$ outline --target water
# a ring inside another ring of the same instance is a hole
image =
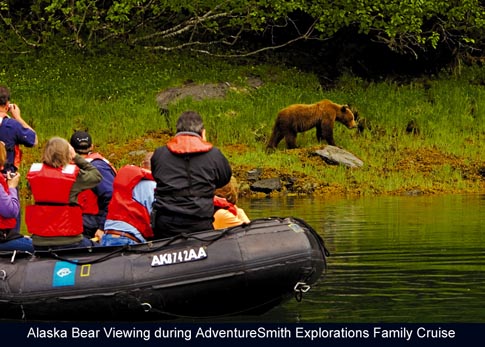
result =
[[[331,255],[328,259],[328,272],[304,297],[302,302],[291,301],[256,319],[260,321],[279,322],[330,322],[365,323],[383,322],[404,323],[426,323],[485,322],[485,247],[485,195],[459,196],[412,196],[327,200],[307,198],[263,199],[241,200],[239,204],[251,218],[274,216],[295,216],[303,219],[315,228],[324,239]]]

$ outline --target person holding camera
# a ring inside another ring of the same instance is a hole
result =
[[[10,92],[8,88],[4,86],[0,86],[0,141],[3,141],[7,152],[7,156],[3,171],[4,173],[7,171],[16,172],[19,168],[21,157],[21,152],[20,145],[27,147],[32,147],[38,145],[38,139],[36,133],[22,118],[19,106],[10,102]]]
[[[15,227],[17,223],[16,217],[18,216],[20,209],[17,187],[20,179],[20,174],[11,172],[10,171],[5,174],[0,174],[0,251],[20,250],[22,251],[33,252],[34,250],[31,239],[20,234]],[[4,143],[0,140],[0,169],[3,169],[7,154]]]
[[[22,118],[19,106],[10,102],[10,92],[8,88],[4,86],[0,86],[0,141],[4,142],[7,155],[4,167],[1,172],[5,175],[8,171],[14,173],[18,171],[21,163],[22,152],[20,146],[31,147],[38,145],[38,139],[36,133]],[[16,218],[17,222],[15,228],[18,233],[20,231],[21,217],[20,209]]]

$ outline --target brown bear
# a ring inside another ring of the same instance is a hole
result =
[[[353,128],[357,126],[354,116],[348,105],[340,105],[326,99],[314,104],[293,104],[279,111],[273,129],[272,134],[267,146],[268,149],[275,149],[284,137],[288,149],[296,148],[296,141],[297,133],[306,131],[316,127],[316,135],[319,142],[324,140],[330,145],[335,146],[335,142],[333,136],[333,131],[335,120],[345,125],[349,128]]]

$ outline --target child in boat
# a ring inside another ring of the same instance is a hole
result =
[[[244,210],[240,208],[236,205],[238,197],[238,184],[236,178],[232,175],[230,182],[223,187],[218,189],[216,189],[214,199],[214,219],[213,223],[214,229],[220,229],[251,223]]]
[[[104,228],[104,234],[101,241],[101,246],[114,246],[135,244],[146,242],[147,239],[152,239],[154,235],[150,222],[150,217],[156,184],[150,170],[150,162],[153,151],[146,154],[141,167],[133,165],[126,165],[119,169],[113,185],[113,195],[108,207],[108,212]]]

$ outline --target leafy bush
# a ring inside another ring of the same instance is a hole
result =
[[[162,52],[184,49],[216,55],[245,55],[280,48],[297,41],[314,40],[327,40],[343,29],[351,29],[376,41],[383,43],[393,50],[417,56],[440,46],[461,55],[484,47],[485,10],[480,0],[455,1],[439,0],[428,1],[418,0],[364,1],[344,0],[286,1],[248,0],[227,1],[127,0],[107,1],[85,0],[41,0],[19,1],[0,0],[0,27],[5,34],[0,42],[3,51],[22,51],[26,48],[39,48],[53,43],[85,49],[110,48],[121,43]]]

